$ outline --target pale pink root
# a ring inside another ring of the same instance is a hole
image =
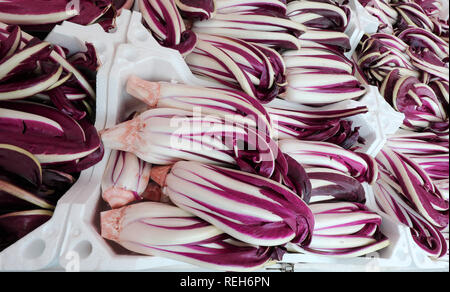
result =
[[[99,132],[101,136],[104,146],[107,148],[129,152],[134,152],[143,125],[142,119],[138,116],[132,120],[124,122],[109,129],[103,130]]]
[[[158,184],[159,186],[164,187],[165,185],[166,178],[168,174],[173,166],[171,165],[169,166],[153,166],[151,170],[150,176],[152,180]]]
[[[103,192],[102,196],[105,201],[112,207],[110,208],[116,209],[124,206],[131,202],[136,201],[136,197],[133,193],[133,192],[122,188],[114,187],[110,187],[110,188]]]
[[[127,206],[120,209],[116,209],[104,212],[101,213],[101,234],[103,238],[115,241],[118,241],[120,235],[121,229],[121,221],[124,215],[125,211],[128,207]]]
[[[127,84],[127,92],[134,97],[142,101],[151,107],[156,107],[160,96],[160,91],[161,87],[159,83],[147,81],[140,78],[134,75],[129,77]]]

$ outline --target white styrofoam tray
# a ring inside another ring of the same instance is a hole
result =
[[[59,251],[63,243],[67,220],[71,209],[71,200],[84,191],[84,187],[94,172],[94,167],[82,172],[79,178],[72,188],[59,200],[53,215],[50,220],[0,253],[0,270],[15,271],[41,270],[53,265],[57,262]],[[47,36],[46,41],[63,46],[73,53],[85,50],[85,42],[93,43],[95,47],[102,65],[97,74],[97,81],[96,122],[95,127],[102,130],[106,124],[107,102],[107,81],[114,56],[114,44],[125,42],[125,35],[131,15],[131,11],[125,11],[117,20],[118,29],[113,33],[105,33],[100,25],[82,26],[68,22],[59,25]]]

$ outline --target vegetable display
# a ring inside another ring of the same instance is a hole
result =
[[[449,200],[449,30],[446,0],[110,0],[52,1],[2,0],[0,4],[0,253],[52,218],[62,197],[78,182],[82,172],[91,169],[88,187],[81,186],[94,200],[103,199],[89,210],[95,214],[88,220],[81,215],[82,224],[89,224],[97,240],[90,256],[98,252],[97,244],[112,244],[109,256],[121,250],[119,262],[139,255],[162,257],[218,271],[259,271],[285,260],[286,253],[304,263],[368,263],[375,252],[389,265],[402,242],[415,243],[426,261],[442,263],[448,256]],[[44,40],[46,34],[65,21],[85,25],[99,24],[107,33],[114,34],[114,49],[133,31],[143,46],[145,33],[154,39],[159,50],[169,50],[174,58],[186,64],[187,76],[161,76],[158,68],[133,68],[139,61],[125,51],[126,60],[113,53],[112,68],[107,76],[118,74],[118,79],[97,80],[97,73],[106,54],[97,55],[96,44],[81,43],[82,51],[76,52]],[[116,39],[116,20],[127,9],[137,10],[119,43]],[[396,132],[391,130],[389,106],[402,115],[403,123]],[[97,107],[106,118],[106,129],[96,129]],[[98,84],[106,85],[106,95],[96,97]],[[368,22],[360,16],[374,15]],[[110,86],[116,80],[119,90]]]
[[[389,137],[385,146],[376,158],[380,171],[380,175],[374,187],[376,203],[381,210],[402,225],[409,227],[412,240],[433,260],[448,257],[448,238],[448,219],[449,199],[448,195],[449,165],[448,137],[449,129],[448,103],[449,89],[448,84],[449,76],[448,12],[444,18],[444,2],[439,0],[360,1],[367,11],[378,18],[381,23],[377,33],[365,36],[357,51],[356,58],[361,71],[367,82],[379,87],[381,94],[392,107],[406,116],[401,129]]]
[[[300,252],[309,254],[324,255],[331,257],[346,258],[356,257],[377,251],[389,245],[389,241],[380,231],[381,217],[377,214],[368,210],[366,206],[356,203],[340,202],[334,203],[323,203],[310,205],[315,221],[315,227],[311,243],[308,247],[303,247],[293,244],[288,244],[288,250],[294,252]]]
[[[92,79],[100,65],[94,46],[88,42],[85,46],[86,50],[69,56],[66,49],[40,40],[23,31],[19,26],[0,23],[0,250],[5,249],[50,219],[59,199],[75,184],[80,172],[94,165],[103,158],[104,149],[96,129],[93,125],[95,118],[95,83]],[[0,10],[9,5],[21,4],[1,2]],[[8,10],[20,14],[22,10]],[[48,14],[44,19],[51,19]],[[57,14],[57,10],[51,12]]]

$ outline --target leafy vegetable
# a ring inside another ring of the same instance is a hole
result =
[[[367,107],[363,106],[350,109],[338,110],[326,109],[319,110],[316,108],[305,106],[277,99],[267,105],[266,108],[273,122],[275,131],[274,138],[282,140],[295,138],[300,140],[315,141],[323,141],[336,144],[346,149],[350,148],[359,140],[359,128],[352,129],[352,122],[344,119],[355,115],[367,113],[368,111]]]
[[[311,243],[308,247],[301,247],[291,244],[287,248],[290,251],[342,258],[348,258],[362,256],[387,247],[390,243],[387,237],[380,232],[381,217],[374,212],[369,211],[367,207],[361,204],[344,202],[336,203],[325,203],[309,205],[312,211],[316,222]]]
[[[96,22],[100,23],[106,31],[115,26],[115,19],[116,13],[111,0],[99,0],[95,1],[89,0],[80,0],[76,2],[65,0],[54,0],[50,3],[46,0],[38,0],[34,1],[24,0],[7,0],[0,3],[0,21],[9,24],[13,24],[22,25],[30,30],[51,31],[55,25],[67,20],[82,25],[88,25]]]
[[[193,31],[197,33],[212,34],[228,37],[237,38],[246,41],[265,45],[277,49],[300,49],[298,37],[306,31],[306,27],[301,24],[285,18],[276,17],[263,12],[255,12],[250,14],[244,13],[228,13],[224,14],[218,13],[214,18],[204,21],[198,21],[193,23]]]
[[[290,156],[306,167],[321,167],[333,169],[356,178],[359,182],[367,182],[372,184],[376,181],[378,174],[378,168],[373,157],[366,154],[343,149],[339,146],[326,142],[304,141],[289,139],[279,140],[279,146],[282,152]]]
[[[187,55],[193,50],[197,43],[197,36],[191,31],[186,29],[186,27],[176,5],[175,0],[139,0],[139,6],[145,23],[157,41],[163,46],[178,50],[183,55]]]
[[[146,190],[150,177],[151,165],[143,161],[142,161],[132,154],[119,151],[113,151],[110,158],[102,180],[102,198],[114,209],[122,207],[131,202],[142,200],[141,194]]]
[[[273,181],[259,176],[225,168],[193,162],[178,162],[171,169],[165,180],[163,191],[169,196],[171,201],[179,207],[213,224],[231,236],[242,241],[255,245],[272,246],[282,245],[288,242],[293,242],[302,245],[309,245],[311,233],[314,223],[312,214],[307,205],[300,199],[298,195],[282,185]]]
[[[264,247],[249,245],[232,238],[214,226],[199,218],[177,207],[161,203],[147,202],[128,206],[115,210],[103,212],[101,216],[102,236],[107,239],[116,241],[128,250],[142,254],[160,256],[182,261],[211,269],[227,271],[251,271],[271,264],[273,259],[280,260],[284,251],[277,247]]]

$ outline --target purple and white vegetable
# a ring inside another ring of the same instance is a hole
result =
[[[367,90],[354,75],[354,65],[340,52],[325,46],[311,44],[314,42],[304,41],[305,47],[299,50],[286,52],[283,55],[287,69],[287,78],[288,84],[286,92],[279,96],[285,100],[306,105],[317,106],[321,106],[335,103],[350,99],[356,99],[361,97],[366,94]]]
[[[410,57],[407,53],[409,46],[398,37],[384,33],[378,33],[364,37],[358,51],[358,66],[363,72],[369,83],[376,86],[380,86],[390,72],[397,69],[402,76],[411,76],[420,77],[420,73],[416,71],[416,68],[412,65]]]
[[[92,155],[101,149],[101,142],[99,136],[95,127],[84,119],[77,121],[52,107],[32,102],[22,101],[0,101],[0,143],[5,144],[9,143],[22,148],[33,154],[43,164],[67,163],[72,162],[78,163],[81,159]],[[91,164],[86,167],[93,166]]]
[[[67,56],[63,48],[43,42],[22,31],[16,26],[10,26],[0,23],[0,39],[1,43],[0,58],[0,100],[23,98],[42,95],[50,99],[58,109],[78,119],[84,118],[92,100],[95,100],[95,80],[89,80],[80,72],[90,71],[95,73],[100,65],[94,46],[87,43],[85,52],[80,52],[72,56]]]
[[[413,51],[428,50],[432,52],[440,60],[445,63],[448,63],[449,53],[449,44],[444,41],[438,37],[434,34],[422,28],[414,28],[409,28],[402,31],[398,34],[398,38],[405,42]]]
[[[206,21],[198,21],[193,24],[193,31],[197,33],[211,34],[226,37],[238,38],[244,41],[265,45],[277,49],[300,49],[299,38],[306,30],[306,27],[289,19],[264,14],[264,12],[256,12],[254,13],[231,13],[223,14],[219,13],[213,18]]]
[[[404,155],[394,151],[386,146],[376,158],[380,169],[380,174],[383,174],[383,179],[389,182],[389,185],[402,195],[402,197],[409,206],[431,224],[441,229],[447,227],[449,223],[449,203],[435,186],[431,179],[419,165]]]
[[[101,232],[103,237],[116,242],[128,250],[141,254],[165,257],[211,269],[226,271],[252,271],[274,263],[275,260],[280,260],[284,251],[277,247],[264,247],[256,245],[249,245],[231,237],[216,227],[188,212],[177,207],[165,204],[152,202],[145,202],[124,207],[120,209],[103,212],[101,216]]]
[[[150,177],[151,165],[139,159],[133,154],[120,151],[112,151],[112,153],[102,180],[102,198],[114,209],[122,207],[131,202],[142,200],[142,195],[147,188]]]
[[[302,35],[300,37],[301,40],[306,40],[315,42],[329,46],[337,47],[341,51],[347,51],[351,49],[349,37],[345,32],[350,21],[351,11],[347,6],[338,4],[337,2],[330,0],[302,0],[300,1],[291,1],[287,6],[287,15],[290,19],[307,27],[307,31]]]
[[[194,51],[186,57],[186,61],[193,73],[200,77],[231,89],[242,91],[264,103],[270,102],[278,95],[283,92],[286,84],[286,70],[283,59],[279,53],[272,49],[255,43],[253,44],[234,38],[203,34],[198,33],[199,41]]]
[[[53,212],[48,210],[28,210],[26,211],[18,211],[0,215],[0,251],[2,251],[40,226],[52,218]]]
[[[429,129],[436,132],[443,132],[448,131],[449,122],[447,113],[443,105],[431,87],[421,82],[415,76],[402,76],[399,70],[395,69],[389,73],[380,88],[380,92],[387,102],[392,105],[394,109],[405,114],[404,127],[408,129],[417,130],[425,130]]]
[[[4,211],[20,211],[33,208],[54,209],[55,207],[45,198],[40,196],[37,191],[43,183],[43,173],[41,165],[31,153],[21,148],[8,144],[0,144],[0,213],[4,213]]]
[[[75,182],[75,178],[69,174],[50,168],[43,168],[34,155],[24,149],[8,144],[0,144],[0,251],[8,247],[50,219],[57,202]]]
[[[133,153],[142,160],[152,164],[169,165],[181,160],[192,160],[200,162],[239,168],[254,172],[266,177],[272,177],[278,168],[281,159],[282,163],[286,163],[275,142],[267,135],[266,131],[260,131],[254,128],[239,124],[229,123],[223,118],[198,114],[194,112],[176,109],[158,108],[146,111],[132,120],[118,125],[104,131],[101,136],[105,147]]]
[[[309,206],[314,215],[315,223],[311,244],[307,247],[302,247],[292,244],[287,245],[288,251],[342,258],[349,258],[363,256],[370,253],[375,252],[390,245],[389,239],[380,231],[380,226],[382,219],[379,215],[371,211],[364,205],[358,203],[342,202],[328,203],[313,204]]]
[[[217,227],[234,238],[250,244],[266,246],[276,246],[291,242],[304,246],[309,244],[314,223],[313,215],[301,196],[282,185],[269,179],[240,171],[194,162],[180,161],[173,166],[165,179],[163,191],[168,196],[172,202],[182,209],[192,213]]]
[[[367,113],[368,109],[364,106],[349,109],[335,110],[321,110],[277,99],[266,105],[266,109],[270,116],[274,129],[274,139],[295,139],[311,141],[323,141],[336,144],[346,149],[350,148],[359,140],[359,128],[352,128],[352,122],[345,119],[356,115]]]
[[[263,0],[265,1],[257,0],[215,0],[217,8],[218,13],[225,14],[231,14],[235,13],[240,14],[264,14],[273,16],[277,16],[282,18],[286,16],[287,9],[286,5],[286,1],[282,0]]]
[[[190,53],[195,47],[197,43],[197,38],[196,34],[186,28],[185,24],[174,0],[138,0],[141,13],[145,24],[158,42],[163,46],[177,50],[184,56]]]
[[[325,30],[313,28],[309,28],[304,34],[300,36],[300,40],[315,42],[321,44],[325,45],[329,47],[335,48],[341,52],[346,52],[351,49],[350,38],[346,33],[329,30]]]
[[[29,29],[43,31],[51,31],[55,25],[64,21],[69,21],[83,25],[89,25],[97,22],[101,24],[103,28],[107,31],[115,26],[116,11],[111,0],[101,0],[97,1],[87,0],[72,1],[66,0],[54,0],[50,1],[44,0],[5,0],[0,3],[0,22],[11,24],[15,24],[23,26]]]
[[[449,83],[450,82],[442,80],[436,79],[435,80],[431,80],[428,84],[433,90],[438,98],[441,102],[443,104],[445,111],[446,109],[447,117],[449,114]]]
[[[361,182],[367,182],[372,185],[376,181],[378,174],[378,168],[373,157],[366,154],[343,149],[342,147],[326,142],[304,141],[289,139],[279,140],[279,146],[282,152],[288,155],[305,167],[320,167],[334,169],[350,176]]]
[[[334,202],[338,201],[353,202],[364,204],[366,201],[365,191],[361,183],[354,178],[340,171],[324,167],[306,167],[305,170],[311,183],[311,195],[310,204],[321,202]]]
[[[439,15],[444,8],[445,8],[443,2],[444,0],[412,0],[416,3],[422,8],[429,17],[439,18]]]
[[[178,9],[183,17],[189,19],[194,19],[194,20],[198,19],[203,20],[212,18],[216,12],[216,0],[175,0]]]
[[[266,110],[258,101],[258,100],[239,91],[215,88],[208,88],[183,84],[178,84],[163,82],[154,82],[146,81],[136,76],[130,76],[127,83],[127,92],[134,97],[142,101],[150,107],[167,108],[196,111],[203,115],[213,115],[224,119],[231,123],[237,123],[257,128],[261,131],[267,130],[270,135],[271,132],[271,123],[269,115]]]
[[[435,185],[441,192],[445,199],[449,200],[449,144],[448,137],[442,137],[432,132],[417,133],[408,131],[400,131],[394,135],[390,136],[386,145],[396,152],[406,155],[423,169],[433,181]]]
[[[432,132],[423,132],[419,133],[404,131],[389,137],[386,145],[397,152],[407,155],[417,162],[422,160],[424,168],[433,179],[442,179],[446,177],[448,178],[448,162],[442,164],[438,163],[430,163],[428,166],[432,169],[436,170],[428,172],[426,167],[427,163],[425,163],[426,159],[431,159],[435,158],[439,160],[445,155],[448,157],[449,150],[448,139],[443,138]]]
[[[434,30],[434,24],[420,5],[414,2],[400,2],[391,5],[398,13],[399,20],[396,24],[396,29],[401,31],[411,26],[425,29],[431,32]]]
[[[323,30],[327,30],[345,32],[350,20],[351,12],[350,8],[344,5],[339,4],[333,0],[300,0],[298,1],[291,1],[287,6],[287,16],[294,21],[302,24],[309,28],[314,28]]]
[[[319,44],[317,42],[301,40],[301,50],[283,52],[283,57],[288,71],[298,69],[311,69],[326,73],[327,72],[331,72],[339,74],[349,74],[353,75],[356,69],[354,63],[347,58],[343,53],[328,46]]]
[[[410,233],[415,243],[431,257],[438,258],[446,256],[448,252],[448,243],[443,234],[440,228],[435,226],[429,222],[420,214],[414,209],[410,205],[406,200],[401,187],[390,177],[381,172],[380,178],[374,188],[374,192],[377,205],[382,211],[398,222],[410,227]]]
[[[312,106],[319,106],[331,104],[352,99],[357,99],[365,95],[367,90],[354,75],[346,74],[338,74],[330,72],[322,72],[311,69],[303,69],[298,68],[289,70],[287,77],[288,85],[285,93],[281,94],[280,97],[285,100]]]
[[[432,78],[434,77],[439,78],[447,82],[449,81],[449,76],[448,57],[446,63],[442,61],[431,51],[427,49],[420,50],[418,51],[414,51],[410,49],[407,53],[411,59],[411,64],[420,70],[423,76],[425,76],[421,79],[426,81],[428,78]]]

